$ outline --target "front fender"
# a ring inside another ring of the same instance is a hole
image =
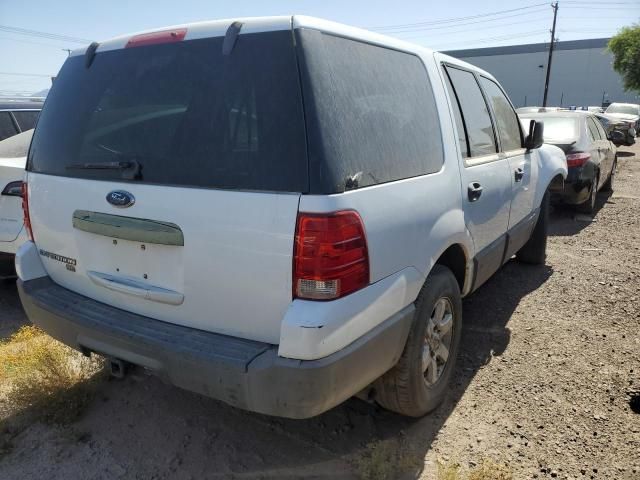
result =
[[[554,178],[560,175],[563,179],[567,179],[568,171],[566,157],[563,151],[559,148],[555,146],[547,144],[543,144],[537,151],[538,169],[538,187],[536,190],[536,195],[534,201],[534,206],[539,206],[546,191]]]

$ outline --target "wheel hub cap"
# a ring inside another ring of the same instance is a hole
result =
[[[426,381],[428,385],[433,385],[439,380],[446,366],[449,356],[449,351],[453,335],[453,309],[451,301],[447,298],[443,297],[436,302],[427,324],[424,341],[422,356],[422,370]]]

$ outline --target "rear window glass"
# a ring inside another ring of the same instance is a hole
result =
[[[21,130],[24,131],[31,129],[35,127],[38,116],[40,112],[38,111],[14,111],[13,114]]]
[[[144,46],[97,53],[90,68],[85,68],[85,56],[70,57],[64,64],[52,88],[40,117],[30,153],[29,169],[40,173],[103,180],[132,180],[144,183],[215,188],[305,192],[308,187],[306,148],[300,87],[292,36],[290,30],[252,34],[240,34],[231,55],[222,55],[223,36],[168,44]]]
[[[26,157],[28,152],[33,133],[33,129],[31,129],[16,135],[14,135],[4,140],[0,141],[0,157],[5,158],[11,158]]]
[[[310,188],[311,193],[332,193],[440,171],[443,163],[443,151],[440,127],[433,93],[424,64],[414,55],[302,28],[297,33],[302,49],[302,71],[309,142]]]
[[[521,118],[528,124],[531,119],[543,122],[544,126],[543,134],[545,142],[553,143],[557,143],[568,140],[572,141],[578,139],[578,128],[579,118],[558,117],[541,117],[543,116],[530,118],[526,117]]]

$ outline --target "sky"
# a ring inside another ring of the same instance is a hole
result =
[[[0,0],[0,95],[37,92],[50,86],[50,77],[56,75],[67,56],[65,49],[73,49],[118,35],[195,21],[252,16],[302,14],[320,17],[387,34],[441,51],[507,45],[548,42],[553,15],[551,3],[540,0],[439,0],[268,0],[111,0],[107,1],[77,0],[30,0],[23,2],[12,0]],[[640,0],[559,0],[556,39],[561,40],[611,37],[622,27],[640,21]]]

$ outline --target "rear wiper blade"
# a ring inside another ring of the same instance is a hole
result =
[[[138,162],[126,161],[110,161],[108,162],[93,162],[77,163],[66,166],[67,169],[106,169],[121,170],[131,168],[136,166]]]
[[[123,171],[122,175],[125,180],[142,180],[142,165],[136,160],[123,160],[121,161],[89,162],[71,164],[65,167],[69,169],[107,170],[121,170]]]

